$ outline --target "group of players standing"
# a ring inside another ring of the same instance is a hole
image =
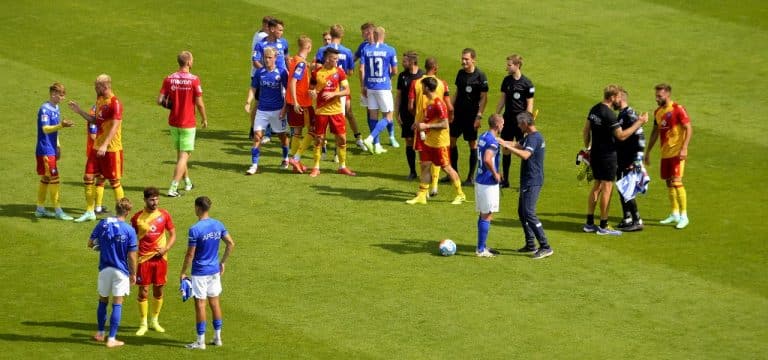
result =
[[[405,140],[409,179],[419,178],[418,194],[407,204],[426,204],[428,197],[435,196],[441,168],[456,192],[452,205],[467,201],[461,186],[474,186],[478,216],[476,256],[493,258],[498,252],[486,246],[492,213],[499,211],[499,189],[509,187],[509,170],[512,154],[521,158],[518,212],[526,242],[517,252],[532,253],[535,260],[553,255],[535,209],[543,182],[544,137],[536,130],[533,83],[522,74],[523,58],[517,54],[506,57],[507,72],[494,114],[488,117],[489,130],[478,135],[488,99],[488,79],[475,64],[476,54],[472,48],[464,48],[455,82],[457,92],[451,97],[447,82],[438,78],[438,60],[428,56],[423,70],[418,67],[419,57],[413,50],[403,53],[403,71],[397,75],[397,94],[393,99],[391,81],[398,65],[396,50],[385,43],[385,29],[366,22],[361,28],[364,40],[354,54],[340,43],[345,33],[341,25],[332,25],[325,43],[310,63],[311,39],[303,34],[298,40],[298,53],[289,59],[282,21],[265,16],[261,29],[254,37],[251,82],[244,110],[250,114],[252,143],[250,175],[257,174],[261,147],[273,133],[278,135],[282,149],[282,168],[318,177],[327,127],[335,135],[339,174],[356,176],[346,165],[346,121],[350,122],[357,146],[376,155],[385,152],[378,137],[387,128],[392,147],[399,147],[393,132],[395,118]],[[88,158],[85,173],[86,212],[76,222],[95,220],[101,192],[97,190],[107,179],[116,193],[116,216],[102,220],[95,228],[88,245],[101,247],[97,340],[105,340],[106,303],[110,293],[115,297],[107,346],[123,345],[115,339],[123,296],[128,294],[128,286],[140,275],[139,309],[143,319],[137,335],[147,332],[148,285],[154,284],[155,307],[151,327],[162,332],[156,317],[162,304],[162,287],[165,283],[166,254],[176,237],[170,215],[157,209],[158,189],[150,188],[144,191],[145,209],[132,218],[133,229],[121,224],[132,208],[119,183],[122,175],[121,104],[112,91],[109,75],[101,74],[94,83],[98,101],[88,113],[72,101],[69,107],[89,122]],[[649,120],[647,114],[637,115],[627,102],[627,91],[613,84],[605,88],[603,101],[591,108],[582,133],[595,182],[589,195],[587,221],[582,230],[603,235],[621,235],[607,224],[613,181],[649,163],[649,152],[660,138],[662,152],[661,177],[666,180],[673,213],[660,223],[674,223],[679,230],[688,226],[686,191],[681,182],[692,130],[685,108],[670,100],[671,88],[668,84],[657,84],[654,130],[646,148],[642,125]],[[194,203],[200,222],[190,229],[189,247],[181,278],[194,259],[213,263],[203,271],[192,266],[192,291],[196,299],[198,339],[190,348],[205,348],[205,299],[210,299],[217,334],[213,343],[220,345],[221,311],[218,305],[219,279],[234,242],[218,221],[207,222],[210,199],[200,196]],[[168,119],[178,160],[167,196],[179,196],[178,187],[182,178],[187,192],[193,188],[186,165],[194,146],[196,124],[195,109],[201,114],[203,127],[208,126],[199,78],[189,72],[193,63],[192,53],[185,51],[178,55],[179,70],[165,78],[157,103],[171,110]],[[55,82],[50,88],[50,98],[38,111],[37,169],[41,179],[35,216],[73,220],[59,206],[58,142],[57,131],[74,123],[60,118],[58,105],[66,95],[63,85]],[[370,135],[363,139],[351,110],[348,74],[353,74],[359,59],[362,104],[366,107]],[[635,201],[622,195],[623,221],[617,226],[625,231],[642,231],[643,225]],[[468,175],[462,183],[458,173],[457,139],[461,136],[470,148]],[[310,145],[314,145],[312,170],[302,164],[301,155]],[[215,239],[216,248],[194,249],[208,239]],[[218,242],[223,240],[227,245],[224,256],[218,261]],[[49,193],[56,212],[48,212],[44,206]],[[600,226],[595,225],[593,214],[599,202]],[[420,176],[415,163],[416,152],[420,152]],[[136,230],[149,245],[136,241]],[[163,233],[166,229],[172,235],[166,243]]]

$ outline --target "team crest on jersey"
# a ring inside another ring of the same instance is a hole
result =
[[[513,98],[517,100],[518,98],[519,100],[521,96],[519,92],[514,92],[513,94]]]
[[[280,81],[280,75],[276,75],[275,78],[276,81]]]
[[[469,85],[467,85],[465,89],[465,90],[467,93],[471,93],[472,91],[472,87]]]
[[[277,43],[276,47],[279,49],[282,49],[283,47],[281,43]]]

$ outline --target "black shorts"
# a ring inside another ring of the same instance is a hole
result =
[[[503,140],[509,141],[514,139],[518,142],[522,142],[523,138],[523,133],[517,125],[517,121],[516,116],[520,113],[513,113],[515,114],[504,115],[505,124],[500,135]]]
[[[410,138],[410,139],[414,138],[414,132],[412,128],[414,121],[414,116],[403,116],[402,111],[400,115],[400,120],[402,121],[401,132],[401,137],[406,139]]]
[[[476,114],[471,115],[467,116],[463,116],[459,114],[455,114],[454,119],[452,123],[450,123],[449,129],[450,137],[457,138],[462,135],[465,141],[474,141],[478,139],[478,129],[474,128],[474,123],[476,119]]]
[[[591,166],[594,179],[605,181],[615,181],[617,172],[617,158],[615,153],[610,154],[591,154]]]

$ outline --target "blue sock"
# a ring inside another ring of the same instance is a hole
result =
[[[486,249],[487,239],[490,227],[490,221],[481,219],[483,218],[478,217],[477,227],[478,231],[477,251],[481,252]]]
[[[369,131],[373,131],[378,121],[377,119],[368,118],[367,121],[369,129]]]
[[[252,164],[258,164],[260,155],[260,148],[252,148],[251,152],[252,158]]]
[[[223,320],[221,319],[215,319],[214,318],[213,323],[214,330],[220,330],[222,327]]]
[[[374,138],[374,143],[377,144],[379,143],[379,136],[380,132],[384,130],[387,126],[390,123],[385,119],[380,119],[376,124],[374,128],[371,132],[371,136]]]
[[[99,301],[99,303],[97,309],[97,317],[98,331],[102,332],[105,330],[105,326],[107,318],[107,303],[106,303]]]
[[[270,137],[271,139],[272,131],[271,125],[268,125],[265,131],[265,137]]]
[[[283,159],[289,158],[288,157],[289,151],[289,147],[287,146],[282,146],[282,153]]]
[[[197,332],[198,336],[203,335],[205,334],[206,330],[206,321],[201,321],[196,324]]]
[[[110,323],[109,338],[115,338],[120,324],[122,313],[122,304],[112,304],[112,312],[110,318]]]
[[[387,126],[387,130],[390,137],[394,137],[394,121],[392,122],[388,122],[386,128]]]

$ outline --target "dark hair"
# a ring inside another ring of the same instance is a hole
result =
[[[429,92],[433,92],[436,90],[437,86],[437,80],[433,77],[426,77],[421,80],[421,81],[423,88],[429,91]]]
[[[200,208],[201,210],[205,212],[209,211],[212,205],[212,201],[206,196],[200,196],[195,199],[195,207]]]
[[[324,52],[323,54],[323,58],[324,62],[325,60],[329,54],[334,54],[338,55],[340,52],[336,49],[332,47],[327,47]]]
[[[146,187],[143,192],[144,198],[145,199],[147,199],[153,197],[159,196],[160,193],[158,188],[151,186],[150,187]]]
[[[667,92],[671,93],[672,89],[670,84],[664,83],[660,83],[655,86],[655,90],[664,90]]]

